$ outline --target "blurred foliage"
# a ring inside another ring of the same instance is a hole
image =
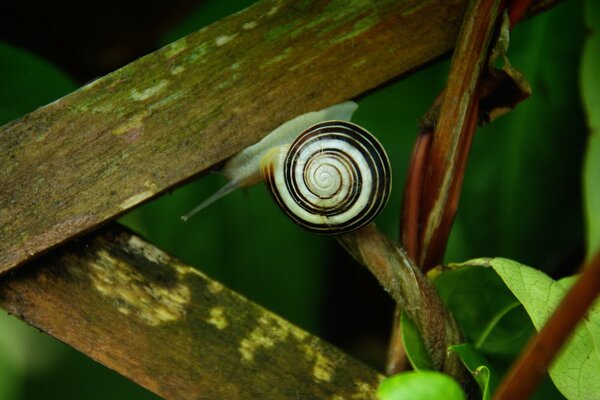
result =
[[[597,71],[600,71],[600,2],[591,0],[586,0],[585,5],[586,24],[590,32],[585,45],[582,62],[581,85],[581,90],[587,113],[588,125],[590,132],[584,170],[584,188],[587,229],[587,255],[590,259],[596,252],[600,251],[600,75]]]
[[[517,109],[480,130],[474,140],[457,217],[445,259],[453,261],[485,256],[505,256],[558,275],[570,274],[583,255],[583,234],[581,168],[586,131],[579,91],[579,64],[584,36],[582,1],[571,0],[518,25],[512,34],[508,56],[514,66],[522,71],[531,84],[534,95]],[[179,217],[224,184],[225,179],[213,173],[134,210],[119,220],[159,247],[315,334],[324,334],[324,307],[343,309],[360,301],[366,313],[382,306],[369,297],[332,299],[328,294],[343,279],[328,273],[359,268],[350,264],[338,267],[340,250],[334,239],[315,236],[294,225],[278,210],[262,185],[233,193],[183,224]],[[156,398],[116,374],[11,318],[0,318],[0,398]],[[389,153],[394,173],[392,198],[377,223],[388,235],[397,239],[402,191],[412,146],[418,130],[418,121],[442,89],[449,64],[445,59],[357,99],[360,106],[352,120],[376,134]],[[0,43],[0,122],[5,123],[74,89],[76,85],[53,66],[22,51]],[[490,295],[472,293],[483,305],[498,306],[497,311],[488,315],[469,306],[466,310],[482,318],[498,317],[494,332],[510,332],[504,336],[468,329],[468,338],[486,348],[501,372],[532,330],[531,325],[520,323],[527,318],[522,307],[512,306],[499,288]],[[159,45],[168,43],[253,3],[249,0],[226,1],[208,0],[165,36]],[[582,85],[590,113],[592,104],[598,115],[597,92],[597,34],[595,45],[587,45]],[[599,193],[597,175],[587,174],[587,201]],[[594,171],[599,158],[596,144],[595,156],[588,153],[588,171]],[[587,219],[598,221],[600,209],[587,206]],[[585,6],[597,16],[598,5],[588,0]],[[365,318],[357,311],[355,319]]]

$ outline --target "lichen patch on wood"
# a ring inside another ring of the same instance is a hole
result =
[[[228,325],[228,321],[225,316],[225,309],[222,307],[215,307],[210,309],[210,316],[207,320],[208,323],[214,326],[218,329],[221,330],[225,329]]]
[[[239,400],[330,399],[336,393],[343,399],[362,398],[363,388],[354,382],[368,382],[367,386],[372,394],[381,378],[375,371],[350,358],[335,348],[260,307],[114,224],[78,240],[59,252],[51,252],[25,268],[3,276],[0,280],[0,306],[129,378],[166,399],[173,400],[235,399]]]
[[[332,377],[334,373],[333,364],[331,360],[330,360],[321,353],[317,353],[315,363],[313,369],[313,374],[316,379],[322,381],[327,381],[327,382],[331,381]]]
[[[145,190],[128,198],[119,205],[122,210],[131,208],[133,206],[140,203],[154,195],[155,193],[149,190]]]
[[[131,137],[133,136],[137,138],[143,133],[144,127],[144,121],[149,115],[149,110],[144,110],[136,114],[131,117],[122,124],[118,126],[112,130],[112,134],[118,136],[126,135]]]
[[[0,171],[10,171],[10,176],[0,183],[1,200],[20,199],[11,221],[0,226],[0,274],[21,265],[45,251],[115,218],[128,208],[148,199],[136,183],[151,179],[157,184],[153,194],[166,191],[213,167],[241,149],[256,142],[277,126],[297,115],[355,97],[442,55],[454,44],[467,0],[420,2],[418,8],[411,2],[357,0],[350,2],[338,0],[323,3],[313,1],[267,0],[209,26],[138,60],[0,129],[0,152],[16,156],[0,158]],[[93,212],[96,218],[70,227],[59,235],[50,232],[54,226],[76,215]],[[43,159],[50,168],[44,172],[45,184],[36,187],[37,172],[28,167]],[[45,242],[30,243],[35,238],[47,238]],[[47,138],[39,143],[40,133],[47,133]],[[350,39],[336,44],[335,39]],[[2,203],[0,209],[10,206]]]
[[[242,25],[242,29],[247,30],[251,30],[255,28],[259,24],[255,21],[250,21],[248,22],[247,22]]]
[[[131,236],[127,243],[130,249],[140,256],[152,262],[159,264],[164,264],[168,263],[172,259],[169,255],[164,252],[156,247],[150,245],[136,236]]]
[[[138,101],[143,101],[158,94],[168,86],[169,82],[168,80],[162,80],[157,84],[142,90],[139,90],[135,88],[131,90],[131,99]]]
[[[245,337],[240,341],[238,350],[243,361],[250,362],[254,361],[255,353],[261,348],[267,349],[272,347],[279,341],[285,340],[287,336],[287,332],[279,327],[274,323],[263,315],[258,321],[258,325]]]
[[[175,65],[177,66],[173,66],[170,71],[172,75],[178,75],[185,71],[186,69],[184,66],[180,65]]]
[[[208,286],[208,290],[213,294],[218,294],[223,291],[224,287],[222,284],[216,281],[212,281]]]
[[[183,318],[186,313],[186,307],[190,301],[191,295],[189,288],[181,283],[168,286],[162,286],[152,282],[148,282],[141,273],[132,269],[130,265],[117,259],[104,250],[100,250],[97,254],[97,258],[90,263],[91,271],[90,277],[95,289],[105,297],[109,299],[119,312],[126,315],[130,315],[151,326],[157,326],[169,322],[173,322]]]
[[[182,38],[168,45],[163,49],[164,53],[163,53],[166,57],[171,58],[175,57],[177,55],[186,49],[187,49],[187,45],[186,38]]]
[[[235,34],[227,35],[222,35],[216,38],[215,41],[216,46],[222,46],[228,43],[234,39],[235,39],[238,34],[239,33],[233,33]]]

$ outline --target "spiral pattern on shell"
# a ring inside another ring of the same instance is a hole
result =
[[[291,145],[273,149],[261,160],[261,172],[270,191],[282,210],[298,224],[306,229],[322,234],[341,234],[356,230],[372,221],[384,207],[388,200],[391,188],[391,170],[389,160],[382,146],[373,135],[357,125],[342,121],[329,121],[312,126],[300,134]]]

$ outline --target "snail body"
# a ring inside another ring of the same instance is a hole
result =
[[[261,180],[260,165],[260,160],[271,148],[291,143],[302,131],[313,125],[326,120],[345,120],[349,121],[358,106],[355,102],[346,101],[321,110],[302,114],[286,122],[267,135],[260,141],[248,147],[231,157],[220,172],[230,181],[208,198],[189,212],[181,217],[184,222],[192,216],[214,202],[236,189],[250,186],[257,183]]]
[[[238,187],[247,187],[263,179],[273,197],[283,211],[300,226],[320,234],[342,234],[356,230],[372,221],[387,203],[391,188],[391,169],[387,155],[376,138],[364,129],[348,121],[358,106],[352,102],[344,102],[320,111],[301,115],[283,124],[259,142],[245,149],[231,158],[221,172],[231,181],[181,219],[185,220],[203,208]]]

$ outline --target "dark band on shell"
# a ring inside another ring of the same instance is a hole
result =
[[[357,125],[342,121],[329,121],[312,126],[299,135],[284,153],[274,154],[261,162],[261,171],[270,191],[282,210],[300,226],[320,234],[339,234],[351,232],[364,226],[373,220],[384,207],[388,200],[391,188],[391,170],[389,160],[382,146],[373,135]]]

